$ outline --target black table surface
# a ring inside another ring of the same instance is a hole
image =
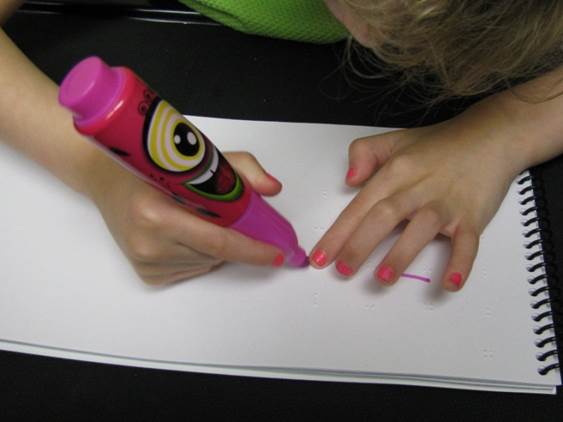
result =
[[[321,46],[245,35],[216,24],[198,15],[176,7],[158,12],[122,7],[70,7],[55,5],[30,5],[16,14],[5,27],[8,34],[33,61],[58,83],[70,67],[85,56],[97,54],[113,65],[127,65],[135,70],[184,114],[260,120],[294,121],[408,127],[433,123],[454,116],[474,100],[452,101],[427,109],[417,99],[418,87],[397,87],[391,79],[371,81],[358,78],[343,66],[344,43]],[[125,367],[6,352],[0,352],[0,415],[15,419],[72,420],[99,420],[112,416],[138,420],[174,417],[207,419],[217,415],[230,420],[253,418],[268,419],[323,419],[328,417],[355,418],[381,417],[385,420],[505,420],[550,421],[563,420],[563,402],[560,388],[556,396],[483,392],[421,387],[281,380],[199,374]],[[552,244],[552,283],[556,284],[561,276],[563,244],[563,202],[560,198],[558,182],[563,174],[563,160],[559,158],[533,169],[538,181],[542,180],[546,216],[549,221],[549,240]]]

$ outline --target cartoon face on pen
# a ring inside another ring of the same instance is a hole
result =
[[[207,198],[223,201],[230,201],[235,200],[241,196],[243,188],[242,182],[230,165],[209,140],[193,125],[164,100],[156,98],[150,107],[145,117],[144,134],[144,144],[147,155],[151,163],[162,171],[185,177],[181,184],[189,190]]]

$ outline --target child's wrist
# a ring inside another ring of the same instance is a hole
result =
[[[509,177],[514,178],[529,166],[529,155],[526,149],[526,142],[520,139],[521,133],[518,129],[518,124],[513,120],[513,116],[506,112],[504,103],[505,99],[497,94],[488,97],[478,102],[469,108],[464,114],[467,114],[466,126],[469,131],[476,131],[475,136],[485,143],[486,151],[485,153],[497,157],[499,165]],[[459,116],[463,119],[463,115]]]
[[[555,84],[554,78],[563,78],[563,67],[556,71],[522,85],[495,95],[491,99],[502,114],[513,139],[509,147],[516,153],[511,157],[521,164],[522,170],[541,163],[557,156],[563,152],[563,79],[559,79]]]
[[[107,187],[111,179],[111,175],[115,164],[111,159],[98,148],[91,144],[85,144],[83,150],[83,152],[76,162],[74,182],[74,188],[79,192],[96,202],[98,197],[103,194],[103,190]]]
[[[483,108],[484,112],[483,116],[490,116],[494,131],[493,135],[500,143],[506,163],[517,174],[526,169],[556,156],[563,152],[563,137],[555,135],[557,132],[553,130],[562,119],[557,119],[555,114],[547,103],[533,103],[524,101],[509,91],[505,91],[498,94],[493,95],[479,102],[476,106]]]
[[[503,129],[508,136],[504,137],[505,142],[504,146],[506,157],[513,165],[517,174],[532,166],[534,162],[533,145],[536,141],[535,134],[529,134],[526,126],[521,115],[521,110],[515,110],[515,105],[513,102],[512,93],[506,91],[495,95],[491,98],[492,106],[496,108],[502,117],[503,125]]]

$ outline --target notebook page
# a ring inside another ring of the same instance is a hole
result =
[[[0,285],[0,338],[8,344],[24,344],[97,354],[97,359],[125,358],[144,366],[184,364],[213,371],[228,372],[225,367],[313,379],[323,373],[341,373],[350,378],[376,375],[414,384],[433,379],[446,383],[461,380],[473,385],[501,383],[549,388],[558,383],[558,374],[538,375],[531,314],[520,222],[514,187],[482,238],[480,254],[471,277],[463,291],[455,295],[441,291],[438,281],[449,252],[448,240],[440,239],[424,250],[407,272],[432,279],[431,283],[406,278],[390,289],[381,288],[372,279],[371,272],[392,244],[393,237],[382,244],[359,273],[352,280],[343,280],[332,271],[255,268],[231,264],[207,276],[166,288],[150,288],[140,282],[112,240],[95,208],[42,171],[2,146],[0,157],[0,190],[5,201],[0,214],[0,232],[4,240],[0,257],[4,279]],[[283,181],[284,191],[270,202],[293,223],[303,246],[309,250],[355,193],[343,186],[348,142],[357,137],[372,134],[385,129],[330,125],[253,122],[195,118],[191,119],[223,150],[250,149],[268,170]]]

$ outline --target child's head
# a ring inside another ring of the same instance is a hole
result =
[[[465,96],[484,92],[510,79],[529,78],[560,62],[563,45],[563,2],[559,0],[514,0],[510,1],[492,0],[325,0],[330,9],[348,28],[356,40],[373,51],[375,55],[386,63],[404,71],[407,77],[419,77],[430,73],[437,78],[438,93],[448,96]]]

